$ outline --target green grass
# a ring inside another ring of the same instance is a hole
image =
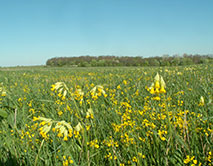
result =
[[[106,165],[145,165],[150,166],[175,165],[211,165],[212,160],[213,116],[212,94],[213,90],[213,65],[193,65],[182,67],[114,67],[104,68],[100,67],[86,68],[64,68],[36,67],[0,68],[0,75],[0,123],[0,165]],[[166,84],[166,94],[152,94],[147,90],[151,85],[157,72],[162,76]],[[204,99],[204,106],[199,102],[202,95]],[[63,82],[60,87],[53,87],[58,82]],[[96,92],[90,91],[96,87]],[[160,100],[155,100],[157,95]],[[67,122],[71,127],[67,127]],[[68,135],[66,140],[66,130]]]

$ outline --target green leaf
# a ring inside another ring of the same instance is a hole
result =
[[[7,112],[1,109],[0,110],[0,116],[4,118],[6,118],[8,116]]]

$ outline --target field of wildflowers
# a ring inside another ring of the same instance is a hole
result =
[[[0,70],[0,165],[61,165],[66,166],[71,165],[92,166],[109,165],[124,166],[128,165],[151,166],[201,166],[212,165],[213,142],[213,64],[175,67],[148,67],[82,68],[41,68],[23,69],[9,68]]]

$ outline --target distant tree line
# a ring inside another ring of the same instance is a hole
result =
[[[85,67],[110,66],[176,66],[183,65],[200,64],[204,64],[213,63],[213,56],[211,55],[191,55],[185,54],[181,56],[175,55],[174,56],[164,55],[160,57],[151,57],[145,58],[138,56],[134,57],[130,56],[89,56],[69,57],[58,57],[52,58],[47,60],[46,65],[49,66],[60,66],[58,67],[65,66]]]

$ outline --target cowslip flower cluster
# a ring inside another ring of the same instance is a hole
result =
[[[63,156],[63,166],[69,166],[69,165],[74,163],[71,157],[70,156],[66,157],[68,156]]]
[[[6,92],[4,88],[2,82],[0,85],[0,92],[1,96],[6,96]]]
[[[68,136],[71,137],[72,137],[73,133],[72,135],[73,130],[70,124],[64,121],[59,121],[61,122],[57,122],[55,127],[52,129],[54,133],[56,131],[58,132],[57,136],[59,137],[63,137],[64,135],[64,141],[67,141],[68,140]]]
[[[81,131],[83,127],[82,128],[80,121],[74,129],[72,127],[70,124],[63,120],[64,121],[55,121],[51,119],[42,117],[33,117],[33,121],[41,121],[39,125],[40,126],[39,131],[40,135],[45,139],[48,139],[49,137],[48,132],[52,129],[53,132],[57,132],[58,133],[57,135],[59,138],[62,137],[64,138],[64,141],[67,141],[69,136],[71,138],[73,135],[74,134],[76,139],[79,135],[80,130]],[[52,128],[53,124],[54,123],[56,124],[55,127]]]
[[[94,117],[94,115],[92,114],[94,114],[92,109],[90,107],[86,113],[86,118],[89,119],[89,118],[93,119]]]
[[[165,81],[164,80],[162,76],[161,76],[157,73],[155,77],[154,78],[154,83],[152,83],[152,84],[148,89],[148,90],[151,94],[155,94],[157,95],[161,93],[166,93],[165,87],[166,87]]]
[[[184,159],[184,163],[187,164],[191,162],[192,160],[192,164],[190,165],[194,166],[198,163],[196,159],[195,160],[195,156],[190,157],[188,154],[186,157],[186,159]],[[201,165],[200,163],[199,165]]]
[[[95,100],[99,97],[98,96],[104,95],[102,96],[106,96],[106,92],[104,91],[104,87],[100,85],[96,85],[90,92],[93,99]]]
[[[88,144],[91,148],[95,148],[98,149],[99,147],[98,141],[99,140],[95,139],[89,142],[87,142],[87,146]]]
[[[53,84],[51,88],[51,92],[52,91],[58,92],[58,96],[61,97],[63,98],[61,99],[65,99],[66,96],[68,91],[69,91],[69,90],[65,83],[63,82],[58,82],[54,84]]]
[[[200,101],[198,105],[200,106],[204,106],[205,101],[204,103],[204,97],[202,95],[200,98]]]

